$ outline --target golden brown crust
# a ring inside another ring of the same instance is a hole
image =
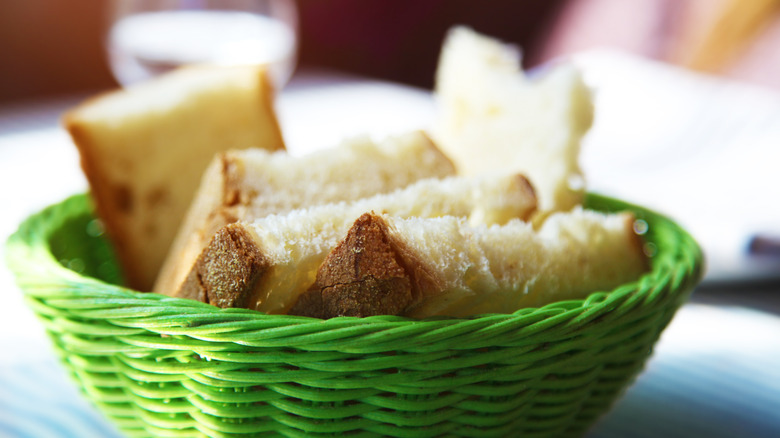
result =
[[[276,114],[276,110],[274,106],[277,91],[273,85],[269,68],[259,69],[259,81],[260,85],[258,89],[261,104],[265,114]],[[283,140],[284,137],[277,117],[275,116],[268,120],[270,127],[273,132],[274,137],[280,141],[275,145],[270,145],[264,149],[271,151],[278,151],[287,150]]]
[[[216,233],[222,228],[238,221],[237,210],[251,201],[246,194],[246,186],[244,182],[246,170],[244,164],[229,153],[220,153],[218,157],[221,169],[220,183],[222,187],[222,199],[209,205],[209,209],[200,212],[205,215],[199,229],[195,230],[193,237],[199,239],[198,247],[205,247]]]
[[[373,213],[364,213],[354,224],[345,237],[328,255],[318,270],[315,284],[300,297],[289,314],[327,318],[339,316],[352,316],[363,317],[377,315],[398,315],[421,300],[424,288],[435,287],[436,282],[419,267],[423,264],[414,259],[414,254],[391,236],[387,222],[380,216]]]
[[[284,144],[273,106],[274,91],[265,68],[242,67],[237,72],[242,88],[246,85],[254,89],[248,94],[232,88],[229,75],[224,82],[215,75],[216,82],[195,81],[197,87],[224,86],[229,92],[227,99],[215,99],[219,105],[237,104],[242,108],[241,117],[213,117],[209,99],[216,95],[204,87],[206,99],[200,99],[195,104],[164,106],[159,117],[153,117],[154,101],[146,110],[132,103],[135,96],[150,92],[144,88],[137,94],[130,90],[112,90],[90,98],[66,113],[61,122],[71,136],[81,158],[81,165],[90,187],[97,214],[101,218],[114,245],[128,286],[138,290],[150,290],[155,282],[194,192],[199,182],[201,173],[215,152],[229,148],[261,147],[269,151],[284,150]],[[182,156],[181,146],[187,148],[187,165],[179,172],[167,173],[176,170],[176,157]],[[203,141],[169,141],[172,135],[192,140],[202,128],[196,124],[203,118]],[[180,70],[214,70],[214,67],[188,67]],[[165,147],[151,147],[164,137],[166,141]],[[157,155],[165,159],[158,162],[172,167],[166,170],[156,161]],[[124,105],[126,94],[132,105]],[[148,160],[155,161],[154,165],[146,166]]]
[[[249,307],[247,300],[254,288],[257,281],[269,267],[268,261],[246,230],[239,224],[231,224],[218,231],[206,249],[202,252],[176,296],[195,299],[223,308],[232,307]]]
[[[80,106],[70,111],[63,116],[62,122],[65,128],[69,133],[79,153],[82,170],[89,184],[92,199],[98,216],[101,220],[122,266],[126,284],[139,290],[143,280],[143,274],[133,269],[133,254],[130,253],[125,240],[127,236],[122,231],[124,227],[120,224],[127,219],[121,215],[131,213],[134,201],[132,192],[126,186],[113,184],[113,179],[103,174],[104,170],[99,157],[95,156],[96,147],[89,134],[89,128],[80,121],[78,113],[82,107],[102,97],[98,96],[89,100]]]
[[[243,182],[245,178],[245,167],[243,163],[238,160],[231,154],[224,153],[219,155],[219,159],[221,163],[222,174],[221,172],[223,191],[222,196],[223,198],[220,207],[231,206],[240,203],[246,203],[250,201],[246,197],[241,195],[244,188]]]
[[[232,151],[218,152],[204,173],[199,190],[188,211],[161,269],[153,289],[156,292],[170,295],[169,291],[176,291],[181,288],[181,281],[192,281],[181,277],[186,272],[190,271],[198,256],[209,243],[218,230],[227,225],[238,221],[237,211],[230,205],[239,205],[245,172],[245,167],[236,159]]]
[[[223,227],[238,221],[243,211],[256,195],[245,183],[246,167],[242,160],[237,160],[234,155],[229,152],[217,154],[218,165],[220,169],[220,177],[213,182],[221,184],[221,199],[211,203],[198,213],[204,215],[199,229],[194,230],[193,238],[199,238],[199,247],[205,247],[217,231]]]
[[[330,252],[319,268],[315,285],[301,297],[289,312],[291,314],[328,318],[338,316],[355,316],[362,317],[381,314],[396,314],[401,312],[412,300],[411,283],[409,276],[399,260],[397,252],[387,237],[387,224],[381,217],[367,213],[358,218],[343,240]]]

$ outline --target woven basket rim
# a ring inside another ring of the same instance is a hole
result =
[[[81,257],[89,264],[106,254],[104,239],[89,240],[82,226],[93,219],[88,195],[78,194],[53,205],[26,219],[6,243],[6,259],[28,301],[53,339],[53,346],[88,397],[127,434],[142,436],[254,436],[275,431],[285,436],[332,436],[344,433],[406,437],[461,432],[466,436],[529,434],[536,436],[569,436],[582,433],[642,368],[661,332],[701,277],[702,252],[691,236],[669,219],[650,211],[603,196],[588,194],[586,206],[603,211],[628,209],[649,225],[647,241],[658,245],[649,274],[609,291],[596,291],[584,299],[556,302],[543,307],[521,309],[509,314],[476,315],[468,318],[339,317],[326,320],[286,315],[269,315],[246,309],[223,309],[196,301],[134,291],[69,270],[55,255]],[[75,251],[61,252],[63,241]]]
[[[675,278],[676,292],[685,293],[701,280],[703,269],[703,255],[700,247],[688,233],[668,217],[639,206],[613,198],[593,193],[587,193],[585,207],[602,211],[631,210],[638,219],[648,222],[651,233],[657,229],[678,234],[679,239],[675,248],[660,248],[651,261],[652,269],[635,281],[624,284],[610,291],[596,291],[583,299],[556,302],[540,307],[523,308],[511,313],[476,315],[464,318],[438,317],[419,319],[399,316],[339,317],[324,320],[308,317],[285,315],[270,315],[247,309],[222,309],[205,303],[148,292],[140,292],[82,275],[63,266],[51,253],[46,238],[58,225],[50,220],[54,216],[76,217],[85,214],[90,214],[91,204],[87,194],[82,193],[71,196],[28,217],[10,237],[6,243],[6,261],[19,282],[31,277],[44,284],[66,285],[78,289],[78,297],[86,303],[96,303],[108,313],[105,317],[121,320],[125,314],[145,308],[149,317],[164,318],[173,334],[176,327],[196,327],[207,325],[213,328],[239,321],[255,323],[257,328],[283,327],[299,325],[315,324],[321,329],[347,329],[371,324],[385,327],[411,325],[427,325],[431,331],[447,325],[490,319],[493,324],[522,318],[526,324],[543,324],[545,320],[564,314],[588,314],[587,320],[597,318],[601,312],[594,311],[593,306],[608,309],[636,294],[638,289],[652,289],[651,285],[661,279]],[[29,291],[21,284],[28,296]]]

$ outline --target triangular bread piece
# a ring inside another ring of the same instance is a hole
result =
[[[327,255],[345,235],[357,217],[367,211],[391,214],[404,217],[435,217],[447,215],[459,216],[478,223],[503,223],[517,218],[526,219],[531,217],[536,210],[536,201],[533,190],[522,175],[496,175],[477,178],[458,177],[424,180],[396,192],[363,199],[350,203],[330,204],[292,211],[283,215],[271,215],[250,223],[239,222],[228,225],[217,232],[188,274],[183,286],[174,296],[196,299],[218,305],[230,307],[242,304],[251,309],[277,314],[286,313],[297,300],[315,281],[317,270]]]
[[[283,149],[284,145],[273,107],[273,92],[264,67],[203,67],[183,68],[142,83],[93,98],[68,112],[62,121],[80,152],[81,161],[98,213],[116,249],[128,285],[139,290],[150,290],[199,183],[202,173],[216,152],[231,149],[255,147],[271,150]]]
[[[644,253],[641,239],[634,231],[634,219],[631,213],[608,214],[576,208],[569,212],[552,214],[537,232],[530,223],[514,220],[503,225],[471,226],[464,219],[453,217],[427,218],[401,218],[369,212],[363,215],[355,222],[345,237],[328,255],[318,270],[315,282],[291,309],[290,314],[327,318],[338,316],[404,315],[420,318],[432,316],[463,317],[487,313],[510,313],[524,307],[538,307],[552,302],[582,298],[595,291],[609,290],[621,284],[638,279],[648,268],[648,260]]]
[[[221,227],[237,221],[249,222],[268,215],[285,213],[294,209],[342,201],[349,201],[397,190],[422,179],[452,176],[455,172],[453,165],[422,131],[414,131],[374,141],[368,137],[359,137],[346,140],[340,145],[301,156],[293,156],[282,152],[274,153],[252,149],[225,152],[215,157],[205,173],[198,192],[166,259],[154,287],[155,292],[169,294],[178,290],[202,251]]]
[[[436,75],[435,94],[438,106],[437,118],[432,132],[436,141],[455,163],[459,173],[470,175],[496,171],[511,171],[525,174],[537,190],[540,212],[564,211],[582,203],[584,184],[582,172],[578,163],[581,139],[592,124],[592,105],[589,92],[578,71],[568,64],[554,65],[531,79],[521,70],[519,51],[496,40],[479,34],[465,27],[454,27],[444,41]]]

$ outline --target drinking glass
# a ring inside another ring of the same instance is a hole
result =
[[[117,81],[123,85],[135,83],[180,66],[194,64],[242,65],[253,64],[267,64],[276,89],[281,89],[287,82],[294,69],[297,56],[297,11],[294,0],[114,0],[109,11],[109,27],[106,43],[110,67]]]

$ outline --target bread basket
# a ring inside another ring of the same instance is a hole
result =
[[[607,409],[640,372],[660,334],[702,276],[702,253],[692,237],[662,215],[612,199],[590,194],[586,206],[603,211],[630,209],[647,225],[646,242],[653,255],[651,273],[613,290],[593,293],[584,300],[567,301],[505,314],[419,320],[398,317],[336,318],[328,320],[269,315],[243,309],[221,309],[193,301],[137,292],[118,286],[119,274],[110,249],[92,215],[88,196],[76,195],[27,219],[7,242],[7,260],[30,306],[45,326],[58,355],[88,399],[128,436],[180,437],[309,436],[497,436],[560,437],[581,435]]]

